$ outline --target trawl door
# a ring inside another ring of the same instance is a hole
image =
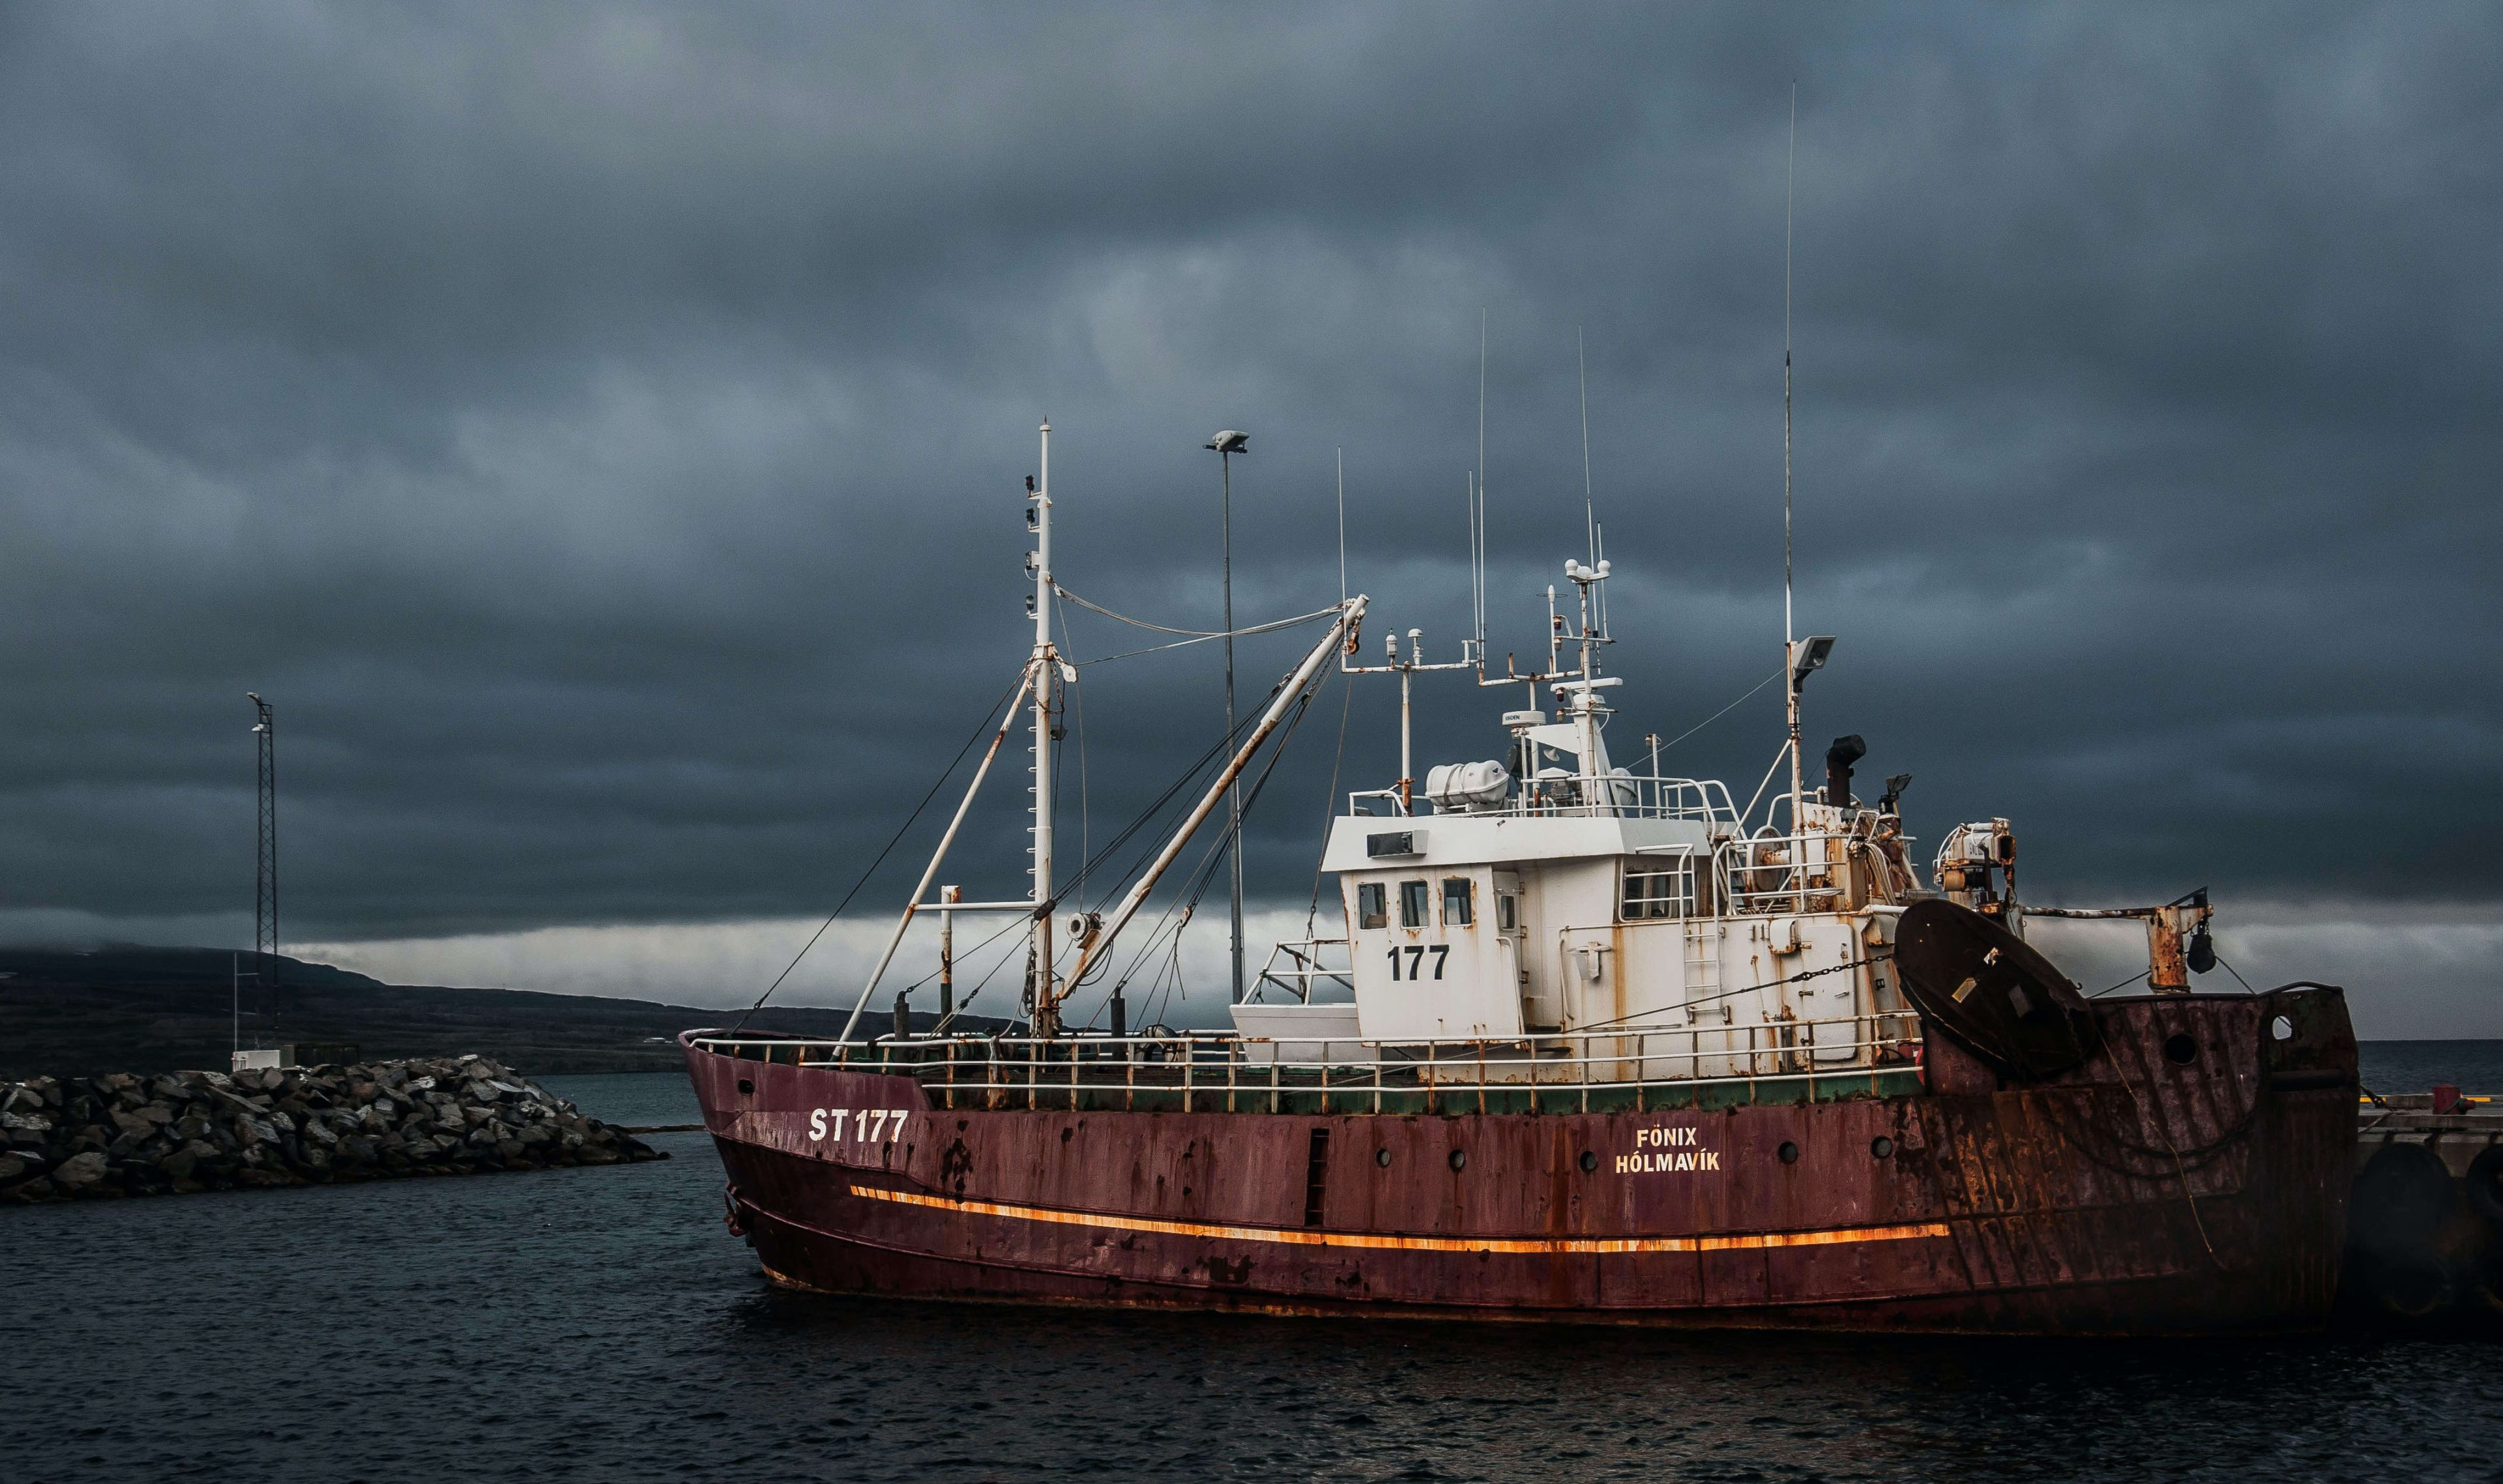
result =
[[[1375,913],[1358,912],[1353,950],[1361,1035],[1370,1041],[1474,1040],[1514,1037],[1522,1033],[1517,970],[1511,966],[1491,917],[1492,884],[1489,872],[1417,867],[1408,873],[1366,874],[1354,888],[1360,906],[1377,906]]]

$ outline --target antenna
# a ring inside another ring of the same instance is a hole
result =
[[[1797,85],[1794,79],[1791,100],[1785,195],[1785,268],[1783,471],[1785,665],[1788,698],[1788,747],[1791,755],[1792,794],[1791,828],[1795,835],[1800,831],[1800,817],[1803,787],[1800,752],[1800,678],[1797,664],[1793,610],[1792,335],[1792,273],[1796,150]]]
[[[274,986],[278,980],[279,921],[277,803],[275,773],[275,728],[273,707],[256,693],[246,693],[256,709],[257,771],[257,823],[256,939],[257,987]]]
[[[1485,422],[1487,369],[1487,310],[1481,307],[1481,368],[1478,404],[1477,484],[1482,493],[1484,484]]]
[[[1577,326],[1577,367],[1580,377],[1580,395],[1582,448],[1585,478],[1586,511],[1586,533],[1589,560],[1595,567],[1598,557],[1596,530],[1592,490],[1587,387],[1587,366],[1582,327]]]
[[[1480,494],[1475,476],[1472,472],[1464,475],[1471,544],[1471,563],[1473,628],[1481,669],[1485,658],[1485,544]]]
[[[1336,452],[1336,469],[1339,555],[1339,572],[1341,579],[1341,607],[1345,605],[1348,588],[1345,535],[1344,461],[1344,453],[1342,445]]]
[[[1477,626],[1481,665],[1485,656],[1485,555],[1487,546],[1484,475],[1487,370],[1488,361],[1487,309],[1481,306],[1481,360],[1478,403],[1477,461],[1471,500],[1477,533],[1476,544],[1479,552],[1479,570],[1477,578]]]
[[[1601,642],[1611,642],[1607,614],[1608,610],[1604,585],[1598,589],[1596,604]],[[1594,567],[1604,563],[1604,524],[1594,522],[1593,539],[1595,556]]]

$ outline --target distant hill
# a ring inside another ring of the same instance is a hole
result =
[[[244,981],[244,1045],[353,1041],[367,1058],[483,1053],[531,1075],[678,1069],[684,1064],[671,1039],[686,1028],[729,1024],[737,1011],[509,989],[394,985],[327,965],[285,959],[274,987]],[[91,951],[0,948],[0,1079],[226,1067],[230,1046],[229,952],[219,949],[107,948]],[[747,1021],[752,1030],[830,1036],[840,1033],[847,1010],[770,1007]],[[864,1018],[865,1034],[891,1029],[891,1001]],[[967,1030],[988,1031],[999,1021],[959,1019]],[[927,1029],[934,1017],[915,1015],[915,1027]]]

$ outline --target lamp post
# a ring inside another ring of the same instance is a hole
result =
[[[1224,429],[1214,435],[1204,447],[1220,454],[1220,513],[1222,533],[1221,579],[1223,609],[1226,735],[1230,742],[1235,727],[1234,695],[1233,623],[1230,585],[1230,458],[1235,452],[1248,453],[1248,432]],[[1243,877],[1240,834],[1242,813],[1239,779],[1229,791],[1229,874],[1231,1003],[1242,1003],[1245,993],[1242,896]]]

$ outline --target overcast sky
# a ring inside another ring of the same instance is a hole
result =
[[[1021,485],[1050,417],[1062,581],[1101,604],[1175,626],[1215,626],[1217,427],[1253,431],[1235,477],[1235,604],[1245,621],[1309,610],[1338,592],[1332,458],[1345,451],[1351,580],[1446,658],[1467,630],[1463,480],[1475,466],[1482,311],[1494,654],[1538,645],[1545,589],[1584,539],[1576,331],[1587,341],[1591,483],[1612,559],[1619,752],[1703,722],[1779,662],[1785,137],[1796,78],[1797,541],[1800,627],[1842,638],[1807,694],[1810,742],[1865,734],[1864,777],[1913,772],[1906,813],[1926,851],[1959,818],[2011,816],[2034,900],[2144,903],[2207,884],[2245,974],[2345,980],[2368,1034],[2503,1034],[2496,587],[2503,26],[2490,4],[2376,7],[1021,7],[9,6],[0,21],[0,933],[16,941],[250,941],[253,688],[280,713],[287,940],[397,978],[744,1000],[831,909],[1011,678],[1023,649]],[[1084,831],[1099,845],[1219,729],[1218,657],[1206,646],[1085,670]],[[1396,773],[1395,691],[1357,689],[1341,760],[1335,685],[1299,734],[1252,823],[1252,891],[1265,926],[1301,924],[1328,786],[1381,786]],[[1663,764],[1751,790],[1780,742],[1777,686],[1682,742]],[[1421,687],[1420,763],[1497,756],[1509,693]],[[976,894],[1013,887],[1023,773],[1014,767],[950,873]],[[794,986],[832,999],[910,878],[891,868]],[[1241,645],[1246,691],[1263,691],[1304,642],[1291,633]],[[1143,636],[1079,612],[1079,658],[1136,648]]]

